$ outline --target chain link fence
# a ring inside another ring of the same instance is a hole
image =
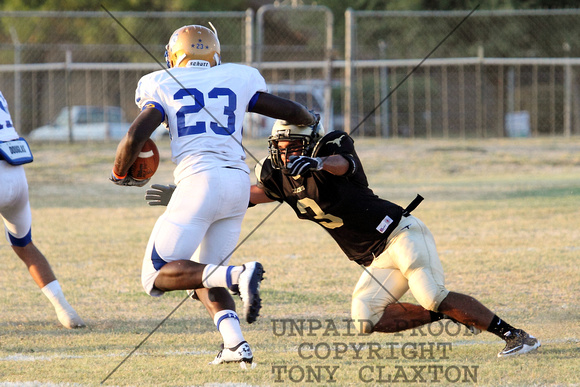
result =
[[[164,63],[163,57],[166,45],[172,32],[183,25],[196,24],[207,26],[211,21],[217,29],[222,47],[222,55],[230,62],[245,62],[247,40],[246,21],[247,13],[243,12],[114,12],[110,13],[104,12],[0,12],[0,64],[29,63],[53,63],[65,61],[66,52],[72,52],[72,61],[86,63],[142,63],[157,60]]]
[[[477,57],[479,56],[505,58],[551,58],[580,57],[580,45],[575,37],[580,36],[580,10],[568,9],[566,10],[486,11],[476,10],[436,51],[432,57],[439,58]],[[449,33],[468,16],[469,11],[424,11],[420,12],[394,11],[354,11],[356,41],[355,60],[398,59],[413,59],[425,57]]]
[[[11,113],[20,133],[25,134],[35,128],[52,122],[64,107],[75,105],[120,106],[130,122],[138,113],[134,100],[134,92],[139,78],[147,73],[165,68],[164,54],[166,45],[172,32],[183,25],[192,24],[208,25],[209,20],[216,28],[220,37],[222,58],[229,62],[247,62],[248,37],[252,36],[246,25],[251,23],[252,15],[245,12],[152,13],[132,12],[112,12],[113,17],[106,12],[0,12],[0,88],[10,104]]]
[[[165,45],[171,33],[182,25],[214,23],[219,33],[223,61],[249,64],[258,68],[275,91],[323,112],[326,127],[351,131],[358,136],[441,137],[445,138],[488,137],[519,135],[580,135],[580,83],[577,75],[580,68],[580,45],[577,38],[580,27],[580,10],[508,11],[476,11],[410,76],[415,67],[469,12],[382,12],[348,11],[345,17],[345,30],[337,32],[332,14],[324,7],[263,6],[258,12],[174,12],[162,13],[112,12],[113,17],[105,12],[0,12],[0,89],[8,100],[15,123],[22,135],[53,120],[63,107],[73,105],[121,106],[130,122],[138,113],[133,101],[136,84],[142,75],[161,68]],[[249,135],[264,136],[264,131],[246,130]]]
[[[477,11],[464,21],[402,85],[382,105],[378,105],[400,81],[413,71],[415,66],[446,38],[466,17],[469,12],[378,12],[348,11],[345,51],[347,62],[345,109],[346,127],[351,129],[364,120],[357,130],[361,135],[383,135],[413,137],[481,137],[580,134],[580,81],[577,75],[580,68],[580,45],[574,37],[580,33],[580,10],[563,10],[499,11]],[[378,106],[377,110],[365,120],[369,113]]]

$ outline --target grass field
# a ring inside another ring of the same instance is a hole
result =
[[[220,337],[201,304],[188,299],[104,384],[122,386],[245,385],[426,385],[580,385],[580,349],[580,139],[541,138],[537,139],[446,141],[357,139],[356,144],[374,192],[404,206],[419,192],[426,200],[413,212],[427,224],[435,236],[450,289],[473,295],[510,323],[525,329],[543,341],[538,352],[509,359],[496,358],[504,343],[489,333],[472,336],[452,325],[439,325],[398,335],[376,334],[358,337],[349,331],[350,295],[362,269],[348,260],[325,232],[316,225],[298,220],[288,206],[264,205],[249,209],[242,233],[243,238],[272,211],[276,212],[238,250],[231,261],[236,264],[251,260],[261,260],[267,271],[263,288],[263,314],[255,324],[242,326],[259,366],[244,372],[237,365],[207,366],[219,350]],[[139,284],[142,256],[151,228],[163,209],[148,207],[143,199],[145,188],[117,187],[108,181],[116,144],[32,145],[36,161],[26,167],[33,210],[33,239],[51,263],[69,300],[89,325],[87,329],[70,332],[59,325],[51,307],[6,242],[0,244],[0,260],[3,269],[0,278],[0,386],[27,385],[99,385],[140,342],[185,298],[184,292],[174,292],[156,300],[146,295]],[[171,183],[172,165],[167,144],[160,144],[162,164],[152,183]],[[266,155],[265,142],[253,140],[245,144],[258,159]],[[302,332],[291,331],[284,321],[313,327]],[[410,294],[402,300],[415,302]]]

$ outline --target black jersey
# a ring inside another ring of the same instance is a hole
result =
[[[347,133],[340,131],[333,131],[324,136],[316,146],[313,156],[320,157],[338,154],[347,158],[351,166],[347,175],[337,176],[325,171],[311,172],[306,177],[285,175],[281,170],[273,168],[269,158],[264,159],[261,167],[256,168],[258,184],[271,199],[288,203],[294,210],[299,218],[313,221],[324,227],[350,259],[360,264],[369,265],[375,257],[384,251],[388,236],[397,225],[402,217],[403,210],[400,206],[378,197],[368,186],[368,182],[361,163],[354,149],[354,141]]]

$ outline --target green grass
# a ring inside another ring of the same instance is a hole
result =
[[[437,241],[449,289],[473,295],[511,324],[524,328],[541,339],[543,345],[536,353],[509,359],[498,359],[495,354],[504,347],[502,341],[487,332],[476,336],[452,332],[438,334],[436,324],[422,336],[419,331],[398,334],[349,335],[350,295],[362,269],[350,262],[320,226],[298,220],[290,208],[283,204],[234,255],[232,263],[261,260],[267,271],[263,287],[263,311],[258,323],[242,326],[247,340],[252,344],[258,366],[245,372],[235,365],[207,367],[219,349],[220,337],[200,303],[189,300],[107,379],[106,385],[130,386],[235,385],[424,385],[431,381],[440,385],[580,385],[579,269],[580,247],[580,139],[541,138],[537,139],[446,141],[356,139],[356,145],[374,192],[405,206],[418,192],[427,199],[413,212],[429,226]],[[186,296],[176,291],[158,299],[147,296],[139,285],[142,255],[153,224],[164,209],[148,207],[143,199],[145,188],[120,188],[107,181],[117,144],[32,144],[36,162],[27,166],[33,216],[33,239],[49,260],[67,296],[90,327],[72,332],[60,327],[52,309],[8,244],[0,243],[0,259],[3,269],[0,279],[0,385],[98,385]],[[284,319],[322,324],[323,328],[303,335],[279,334],[274,324]],[[168,144],[161,143],[161,166],[151,183],[169,183],[173,178]],[[277,205],[271,204],[250,208],[244,222],[243,238]],[[251,140],[246,144],[257,159],[266,156],[266,141]],[[432,355],[411,350],[435,346]],[[415,302],[409,293],[402,300]],[[444,355],[436,345],[448,347]],[[436,380],[429,368],[440,372]]]

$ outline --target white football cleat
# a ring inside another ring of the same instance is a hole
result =
[[[251,368],[255,367],[253,363],[253,355],[251,349],[249,345],[246,341],[242,341],[236,346],[232,348],[224,348],[222,343],[222,348],[213,361],[208,364],[213,365],[228,363],[240,363],[241,368],[247,369],[247,364],[252,364]]]
[[[262,281],[264,272],[263,267],[259,262],[251,262],[243,265],[244,269],[239,277],[238,291],[243,302],[243,308],[246,321],[250,324],[256,321],[256,320],[259,315],[259,310],[261,309],[260,286],[260,282]]]

